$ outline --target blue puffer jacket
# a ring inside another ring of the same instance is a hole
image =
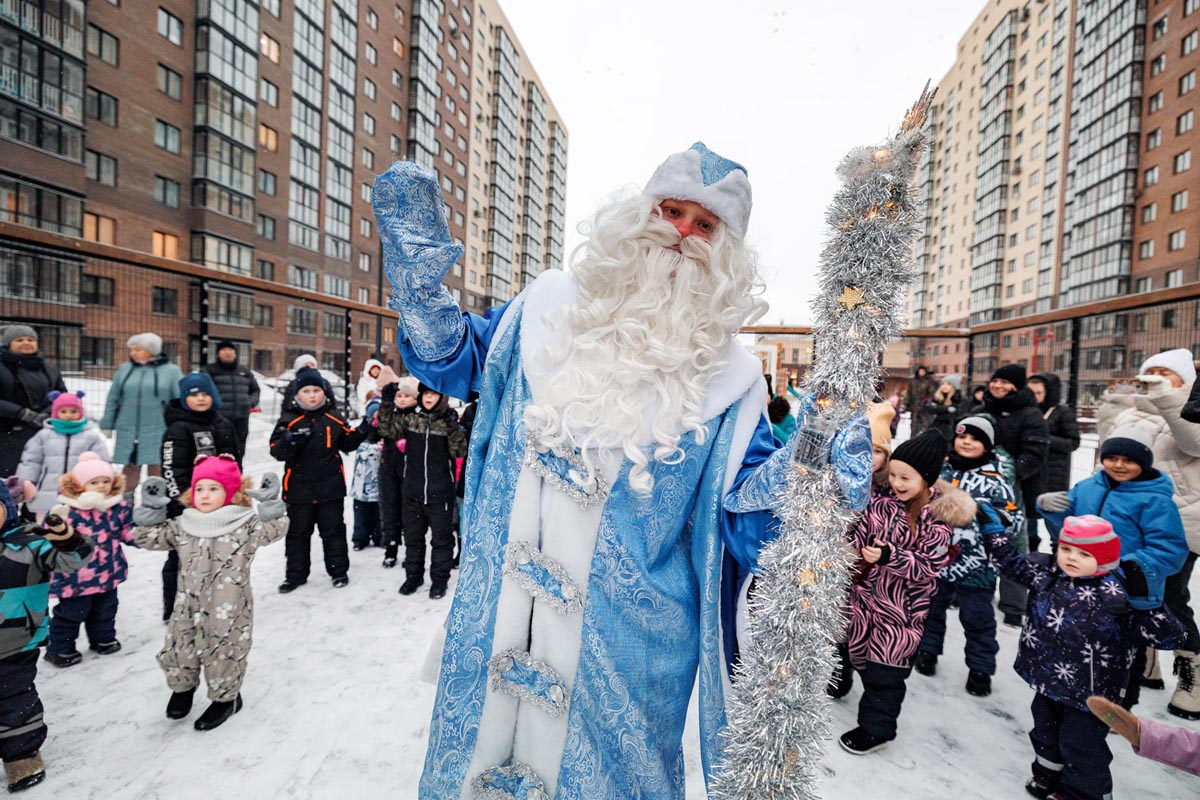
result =
[[[1024,555],[1017,553],[1008,536],[984,535],[985,548],[1002,574],[1029,588],[1028,607],[1014,669],[1039,695],[1087,711],[1086,698],[1096,694],[1118,703],[1123,699],[1135,651],[1148,645],[1170,650],[1182,642],[1182,627],[1166,609],[1135,611],[1122,585],[1111,573],[1093,577],[1072,579],[1056,566],[1053,555],[1042,553]]]
[[[1180,571],[1189,552],[1186,536],[1178,509],[1173,499],[1175,485],[1167,475],[1151,468],[1141,480],[1121,482],[1112,481],[1103,470],[1076,484],[1069,492],[1070,504],[1066,512],[1058,513],[1038,509],[1044,518],[1061,526],[1066,517],[1093,514],[1109,522],[1121,542],[1121,561],[1131,560],[1137,563],[1145,575],[1149,591],[1146,597],[1130,597],[1130,604],[1137,609],[1155,609],[1162,605],[1166,580]]]

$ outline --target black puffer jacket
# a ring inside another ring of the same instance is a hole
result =
[[[436,406],[428,411],[419,405],[415,411],[404,414],[395,409],[393,403],[385,402],[380,409],[379,434],[387,438],[405,439],[403,486],[404,497],[419,498],[425,503],[440,503],[452,500],[456,494],[456,459],[465,457],[467,449],[467,438],[455,412],[450,408],[444,395]]]
[[[5,350],[0,356],[0,477],[15,474],[25,444],[41,430],[42,425],[22,422],[20,414],[27,409],[37,413],[49,413],[51,405],[48,395],[53,390],[65,392],[66,388],[58,368],[46,363],[39,355],[18,355]]]
[[[260,388],[250,369],[235,361],[232,365],[227,365],[219,361],[207,364],[203,369],[212,377],[219,393],[222,406],[220,412],[230,419],[240,419],[249,418],[250,410],[259,406]]]
[[[926,413],[930,421],[928,428],[940,432],[949,442],[953,442],[955,435],[956,420],[962,408],[962,394],[958,391],[954,391],[948,404],[941,401],[937,392],[925,407]]]
[[[270,440],[271,454],[275,459],[286,462],[283,483],[283,500],[289,503],[319,503],[332,500],[340,500],[346,496],[346,481],[343,462],[340,454],[352,452],[364,441],[368,433],[369,422],[353,430],[339,417],[334,414],[332,402],[327,398],[324,407],[309,411],[285,410],[277,423]]]
[[[1047,424],[1049,439],[1049,453],[1044,472],[1041,492],[1066,491],[1070,488],[1071,454],[1080,447],[1080,432],[1074,409],[1061,404],[1062,383],[1060,378],[1052,373],[1039,373],[1029,379],[1041,381],[1046,387],[1045,401],[1038,405]]]
[[[985,393],[983,410],[992,416],[995,421],[996,444],[1003,447],[1013,459],[1016,479],[1020,487],[1026,508],[1031,508],[1041,490],[1045,466],[1049,452],[1049,436],[1048,427],[1031,391],[1027,387],[1001,398],[995,398],[990,391]]]
[[[205,412],[196,412],[184,407],[180,398],[168,402],[164,407],[164,419],[167,425],[162,444],[162,457],[163,477],[167,484],[169,497],[174,498],[178,497],[189,489],[195,460],[199,455],[213,455],[230,454],[238,458],[242,456],[237,436],[231,421],[223,416],[215,408]]]

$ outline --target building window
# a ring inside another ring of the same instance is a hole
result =
[[[1162,133],[1161,129],[1156,129],[1146,135],[1146,150],[1150,151],[1155,149],[1161,145],[1162,137]]]
[[[1146,240],[1139,243],[1139,258],[1145,260],[1153,257],[1154,251],[1154,244],[1153,240]]]
[[[1195,12],[1197,8],[1200,8],[1200,0],[1185,0],[1183,10],[1183,16],[1186,17]]]
[[[161,64],[157,64],[157,87],[160,92],[177,101],[181,99],[182,78],[180,74]]]
[[[317,272],[313,270],[289,264],[288,269],[287,283],[294,287],[315,292],[317,289]]]
[[[372,151],[366,148],[363,148],[362,153],[362,163],[366,168],[371,169],[374,167],[374,155]]]
[[[80,295],[80,303],[84,305],[109,307],[113,307],[114,280],[110,278],[85,274],[81,276]]]
[[[113,66],[119,66],[119,42],[117,38],[103,29],[89,22],[87,28],[87,53]]]
[[[181,20],[166,10],[160,7],[158,10],[158,16],[157,27],[158,33],[172,43],[178,46],[182,46],[182,34],[183,24]]]
[[[1163,91],[1159,91],[1149,97],[1148,102],[1148,113],[1154,113],[1158,111],[1163,107],[1164,101]]]
[[[371,268],[371,255],[368,253],[360,253],[358,265],[360,269],[365,272],[369,272]]]
[[[276,130],[264,124],[259,123],[258,140],[259,145],[269,152],[276,152],[278,148],[278,135]]]
[[[1159,56],[1152,60],[1150,68],[1151,76],[1156,76],[1162,73],[1165,68],[1165,54],[1160,54]]]
[[[1177,309],[1165,309],[1162,313],[1162,320],[1161,327],[1164,329],[1171,329],[1176,327],[1177,313]]]
[[[345,319],[344,315],[325,312],[323,322],[323,336],[327,338],[339,338],[344,335]]]
[[[263,0],[261,7],[277,19],[280,18],[280,0]]]
[[[1149,277],[1138,278],[1135,284],[1135,293],[1145,293],[1151,291],[1152,287],[1152,279]]]
[[[373,65],[377,65],[378,56],[376,48],[369,43],[366,43],[364,51],[366,60]]]
[[[1200,43],[1200,30],[1194,30],[1183,38],[1181,45],[1181,55],[1185,56],[1196,50]]]
[[[361,217],[360,222],[360,235],[365,238],[370,238],[372,234],[372,224],[370,220]]]
[[[272,107],[278,108],[278,86],[263,77],[260,81],[260,98],[267,104]]]
[[[180,204],[180,184],[173,180],[160,176],[155,176],[155,200],[162,204],[174,208],[178,208]]]
[[[1189,207],[1189,199],[1188,190],[1183,190],[1172,195],[1172,213],[1176,213],[1185,210]]]
[[[209,234],[193,234],[191,242],[191,260],[208,268],[240,275],[250,275],[253,263],[253,250],[250,246]]]
[[[254,350],[253,357],[253,369],[257,372],[268,375],[273,373],[273,353],[269,350]],[[274,1],[278,4],[278,0]]]
[[[1179,83],[1179,95],[1182,96],[1188,93],[1194,89],[1196,85],[1196,71],[1192,70],[1180,78]]]
[[[114,340],[110,338],[102,338],[83,336],[80,342],[81,367],[113,367]]]
[[[1183,281],[1183,269],[1175,269],[1169,271],[1166,275],[1166,288],[1172,288],[1182,285]]]
[[[367,9],[367,25],[373,30],[378,30],[378,17],[376,13],[373,9]]]
[[[156,120],[155,127],[154,142],[156,146],[169,152],[177,154],[180,153],[181,139],[181,134],[180,129],[161,120]]]
[[[375,100],[377,96],[377,88],[375,83],[370,79],[364,77],[364,82],[363,89],[366,97],[371,100]]]
[[[1152,203],[1142,207],[1142,211],[1141,218],[1143,223],[1153,222],[1156,218],[1156,211],[1157,203]]]
[[[1157,184],[1159,177],[1159,168],[1155,166],[1144,171],[1144,181],[1143,183],[1146,188]]]
[[[350,284],[349,279],[323,274],[323,290],[325,294],[332,296],[348,299],[350,296]]]
[[[363,113],[363,126],[364,132],[373,137],[375,133],[375,121],[374,117],[367,113]]]
[[[82,238],[106,244],[114,244],[116,223],[115,219],[85,211],[83,218]]]
[[[103,185],[113,187],[117,186],[117,161],[113,158],[88,149],[85,153],[85,174],[87,179],[98,182]]]
[[[272,217],[260,214],[257,216],[257,233],[259,237],[269,240],[274,240],[276,237],[276,220]]]
[[[1168,240],[1168,249],[1172,252],[1178,251],[1184,249],[1186,242],[1186,232],[1183,230],[1178,230],[1171,233]]]
[[[268,281],[275,281],[275,276],[274,263],[270,261],[260,259],[256,261],[254,276],[257,278]]]
[[[260,169],[258,173],[258,192],[272,196],[276,195],[277,185],[277,179],[275,174],[269,171]]]
[[[1190,150],[1186,150],[1181,153],[1177,154],[1174,159],[1174,173],[1176,174],[1184,172],[1190,169]]]
[[[254,305],[254,325],[257,327],[273,327],[273,306]]]
[[[280,45],[278,41],[265,33],[260,35],[260,53],[274,63],[278,64],[280,61]]]
[[[154,286],[152,289],[152,313],[160,315],[174,316],[177,314],[178,298],[178,292],[174,289],[163,287]]]
[[[390,138],[390,151],[394,154],[400,153],[402,149],[402,142],[399,136],[393,134]]]
[[[292,334],[311,335],[315,336],[317,323],[317,312],[311,309],[294,306],[289,306],[287,310],[287,333]]]
[[[1168,24],[1168,20],[1166,14],[1153,23],[1152,28],[1152,40],[1156,40],[1167,34]]]
[[[93,87],[87,87],[85,98],[85,112],[89,118],[98,120],[114,128],[118,125],[118,103],[117,98]]]
[[[1191,130],[1194,126],[1194,110],[1190,110],[1180,115],[1177,119],[1177,134],[1182,134]]]
[[[398,38],[394,37],[392,46],[393,52],[398,58],[403,58],[405,49],[402,41]]]
[[[174,235],[156,231],[152,233],[152,253],[156,256],[176,260],[178,256],[178,237]]]
[[[1148,331],[1148,314],[1137,314],[1134,319],[1134,332],[1141,333]]]

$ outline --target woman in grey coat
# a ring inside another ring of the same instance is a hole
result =
[[[122,464],[127,492],[132,493],[138,484],[142,465],[147,465],[149,476],[161,475],[161,446],[166,427],[163,408],[165,403],[178,397],[178,384],[183,376],[181,370],[162,353],[162,338],[152,333],[142,333],[128,339],[130,360],[117,369],[112,382],[100,426],[106,433],[116,433],[112,462]]]

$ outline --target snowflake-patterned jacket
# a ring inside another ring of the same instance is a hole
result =
[[[959,468],[953,455],[944,463],[941,478],[948,484],[963,491],[975,501],[987,501],[995,508],[1007,511],[1010,521],[1007,531],[1011,534],[1024,530],[1025,520],[1022,510],[1017,506],[1014,490],[1004,477],[998,460],[994,458],[975,468]],[[973,588],[995,589],[997,575],[988,558],[978,524],[972,511],[965,524],[956,524],[951,537],[951,550],[955,554],[953,560],[942,572],[942,577],[952,584]]]
[[[863,515],[851,531],[851,543],[856,553],[879,538],[890,546],[891,554],[887,564],[875,564],[861,570],[850,591],[850,616],[848,640],[852,662],[858,667],[868,661],[900,667],[907,666],[921,639],[939,572],[947,562],[951,525],[939,518],[939,489],[933,489],[931,502],[921,510],[915,531],[910,525],[904,505],[889,489],[882,489],[872,497]]]
[[[1085,698],[1095,694],[1119,703],[1123,698],[1135,652],[1141,647],[1152,646],[1171,650],[1180,640],[1181,626],[1165,609],[1143,611],[1132,608],[1125,590],[1113,573],[1087,578],[1071,578],[1058,567],[1050,553],[1019,554],[1006,535],[984,536],[985,548],[1001,573],[1029,588],[1028,605],[1014,669],[1036,692],[1056,701],[1086,711]]]
[[[95,547],[93,555],[86,565],[74,572],[55,572],[51,577],[50,594],[59,599],[102,593],[113,590],[127,578],[128,564],[123,549],[123,544],[134,544],[134,530],[131,510],[119,493],[113,497],[99,497],[97,492],[86,492],[78,497],[59,495],[59,500],[70,506],[69,522],[74,529],[92,540]]]

